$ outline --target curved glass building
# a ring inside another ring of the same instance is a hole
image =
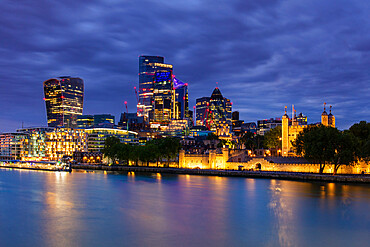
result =
[[[73,128],[77,126],[77,116],[82,115],[83,109],[84,85],[83,80],[79,78],[63,77],[56,78],[50,79],[43,82],[44,92],[44,98],[46,106],[48,127],[62,127]]]

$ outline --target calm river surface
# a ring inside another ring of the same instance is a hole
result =
[[[83,172],[61,173],[20,170],[0,169],[0,246],[352,246],[370,246],[370,186],[327,183],[312,183],[277,180],[154,174],[126,174],[95,172]]]

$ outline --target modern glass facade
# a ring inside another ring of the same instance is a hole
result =
[[[81,115],[77,117],[77,128],[82,128],[82,129],[100,126],[103,125],[110,125],[113,127],[115,122],[115,118],[113,115],[107,114],[99,114],[95,115]]]
[[[79,78],[64,77],[60,77],[47,80],[43,83],[44,89],[44,98],[46,106],[48,127],[65,127],[72,128],[77,126],[77,116],[82,115],[83,107],[84,88],[84,84],[83,80]]]
[[[143,115],[148,120],[152,121],[154,117],[154,113],[149,116],[151,111],[153,113],[154,100],[153,96],[154,92],[154,87],[155,75],[157,71],[163,71],[172,72],[173,66],[169,64],[164,64],[164,57],[156,56],[140,56],[139,59],[139,100],[138,105],[140,105],[140,115]]]
[[[119,138],[122,143],[134,144],[138,144],[138,140],[137,135],[139,135],[135,132],[124,130],[119,129],[97,128],[93,128],[91,129],[86,129],[85,131],[87,134],[87,139],[88,151],[91,152],[100,152],[104,147],[105,142],[106,138],[113,136]]]
[[[172,69],[170,70],[159,70],[155,72],[155,78],[153,87],[153,91],[154,111],[153,118],[151,122],[168,122],[172,119],[173,97],[173,86],[172,73]]]
[[[204,126],[205,124],[204,122],[206,118],[206,114],[209,107],[210,97],[204,97],[196,99],[196,125],[199,126]]]
[[[27,154],[26,149],[26,148],[28,141],[28,135],[23,133],[4,133],[0,134],[0,160],[17,160],[22,158],[23,156]]]
[[[173,81],[173,87],[175,91],[175,109],[174,118],[177,119],[188,119],[192,117],[190,111],[189,113],[188,98],[188,84],[180,81],[176,78],[174,78]]]
[[[231,125],[232,113],[232,102],[228,99],[223,97],[218,87],[216,87],[212,93],[211,97],[203,97],[196,100],[196,121],[197,125],[202,125],[214,131],[221,122],[225,122],[229,125]]]

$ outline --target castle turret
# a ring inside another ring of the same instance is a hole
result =
[[[324,103],[324,110],[321,116],[321,124],[325,126],[328,126],[329,124],[328,119],[328,115],[326,111],[326,103]]]
[[[328,126],[335,128],[335,118],[333,114],[331,113],[332,107],[330,104],[330,112],[328,116]]]
[[[285,105],[285,113],[282,117],[282,156],[288,156],[289,148],[289,118],[287,114],[287,108]]]

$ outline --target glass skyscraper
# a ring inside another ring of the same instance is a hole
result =
[[[44,91],[44,98],[46,106],[48,127],[62,127],[73,128],[77,126],[77,116],[82,115],[83,109],[84,85],[83,79],[78,78],[64,77],[60,77],[47,80],[43,83]]]
[[[140,108],[144,111],[139,114],[144,115],[147,120],[152,121],[154,117],[153,111],[154,101],[153,92],[154,94],[154,84],[156,72],[161,71],[167,71],[172,73],[173,66],[169,64],[164,64],[164,57],[156,56],[140,56],[139,59],[139,100]]]
[[[226,122],[227,124],[231,124],[232,114],[232,105],[231,101],[223,96],[217,86],[212,93],[211,97],[203,97],[196,100],[196,124],[205,126],[210,129],[214,129],[222,122]]]
[[[155,122],[169,122],[173,118],[172,114],[173,114],[173,101],[172,68],[170,71],[166,70],[159,70],[155,72],[155,78],[153,88],[154,111],[153,120]]]
[[[173,80],[173,87],[175,91],[175,115],[174,119],[188,119],[192,116],[191,115],[189,111],[188,100],[188,84],[181,81],[174,77]]]

